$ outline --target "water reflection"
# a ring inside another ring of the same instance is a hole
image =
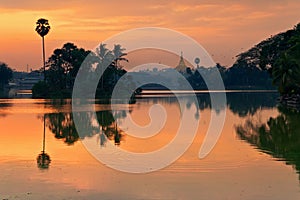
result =
[[[119,129],[112,112],[107,110],[105,111],[100,111],[96,113],[99,125],[100,125],[100,130],[101,130],[99,134],[100,142],[100,146],[103,147],[104,147],[107,141],[107,139],[112,140],[114,141],[115,145],[120,145],[121,139],[123,139],[124,135],[124,132],[120,129]],[[116,118],[122,118],[126,117],[126,112],[124,111],[120,111],[118,115],[116,115]]]
[[[237,114],[241,117],[245,117],[249,114],[254,114],[258,110],[262,108],[272,108],[276,106],[276,100],[280,95],[276,92],[226,92],[227,102],[227,106],[233,113]],[[198,104],[197,108],[201,111],[207,109],[211,109],[211,102],[209,93],[198,93],[197,96]],[[154,103],[161,102],[169,104],[173,104],[178,103],[177,99],[173,96],[167,96],[167,95],[163,98],[149,98],[148,101]],[[196,102],[191,102],[191,97],[182,95],[181,99],[182,98],[187,101],[186,106],[188,108]],[[215,106],[222,109],[220,110],[215,110],[217,113],[225,109],[222,105],[217,105]]]
[[[51,161],[50,157],[47,153],[43,152],[42,153],[38,155],[37,160],[38,168],[43,169],[48,169]]]
[[[38,168],[43,169],[48,169],[51,161],[50,156],[46,153],[45,152],[45,146],[46,142],[45,133],[45,116],[44,114],[43,121],[43,143],[42,152],[38,155],[37,160],[37,162]]]
[[[75,127],[72,115],[72,113],[48,113],[50,114],[45,114],[46,124],[47,128],[54,134],[55,138],[64,140],[65,144],[71,145],[79,139],[79,137]]]
[[[44,115],[46,127],[53,133],[55,138],[62,140],[68,145],[72,145],[79,140],[79,135],[77,131],[74,123],[73,116],[71,112],[58,112],[56,113],[49,113]],[[116,145],[119,145],[123,136],[123,131],[119,129],[111,111],[107,110],[103,110],[105,111],[100,111],[96,112],[97,120],[99,124],[99,128],[96,126],[86,126],[94,128],[88,131],[83,134],[81,139],[87,137],[91,137],[99,133],[100,137],[100,145],[104,147],[107,140],[113,140]],[[120,111],[120,115],[116,115],[116,118],[121,118],[126,116],[126,111]],[[86,112],[84,117],[89,118],[90,113]],[[84,120],[83,118],[83,123],[85,123]]]
[[[300,172],[300,114],[299,112],[282,107],[278,107],[280,114],[276,117],[270,117],[266,123],[253,120],[250,115],[243,125],[237,126],[236,130],[241,139],[242,139],[257,147],[261,151],[270,155],[280,160],[284,160],[288,165],[292,165],[299,174]]]
[[[9,102],[5,100],[0,100],[0,117],[6,117],[7,115],[6,111],[12,106],[12,103]]]
[[[201,196],[207,199],[266,199],[279,198],[300,199],[298,176],[291,166],[299,172],[299,124],[299,114],[282,110],[278,111],[273,107],[276,103],[276,97],[271,101],[266,100],[277,94],[265,94],[241,93],[239,94],[229,94],[226,110],[227,118],[225,126],[219,141],[209,156],[199,161],[197,155],[210,122],[210,115],[211,111],[209,95],[199,95],[197,100],[200,104],[198,110],[200,117],[199,130],[195,139],[186,153],[173,164],[164,170],[149,174],[133,176],[110,169],[106,166],[100,164],[94,159],[90,155],[78,141],[82,139],[75,131],[71,107],[68,102],[50,102],[46,100],[5,100],[4,104],[11,103],[11,105],[2,106],[3,112],[9,115],[0,119],[0,170],[0,194],[11,194],[7,198],[20,194],[20,190],[31,192],[38,199],[49,198],[53,197],[53,190],[60,199],[74,198],[79,199],[92,199],[98,197],[109,199],[115,199],[121,196],[130,199],[144,199],[150,196],[157,199],[171,198],[196,199]],[[131,116],[140,125],[146,125],[150,120],[148,113],[150,107],[156,103],[162,104],[170,118],[166,123],[167,127],[158,134],[146,139],[141,139],[133,137],[128,130],[122,127],[123,118],[128,112],[123,111],[124,105],[120,105],[118,114],[119,118],[115,120],[109,106],[96,104],[96,112],[97,126],[83,134],[83,139],[92,141],[101,152],[110,148],[110,143],[120,145],[117,149],[121,148],[127,151],[139,153],[151,152],[163,147],[173,139],[180,122],[180,112],[176,98],[170,97],[158,98],[149,98],[137,99],[137,103],[129,107]],[[182,97],[185,102],[185,109],[190,111],[191,118],[195,117],[196,112],[195,103],[187,97]],[[236,138],[235,132],[237,124],[241,124],[240,137],[244,136],[244,141]],[[259,151],[264,151],[280,160],[285,160],[290,166],[286,167],[284,162],[279,162]],[[45,117],[46,140],[42,150],[43,136],[43,121]],[[118,159],[128,161],[126,156],[119,156]],[[37,170],[37,166],[43,169],[48,167],[52,170]],[[25,194],[21,199],[28,199],[30,195]],[[243,122],[249,119],[250,123],[246,126]],[[248,143],[256,146],[258,150],[251,147]],[[86,112],[86,118],[91,118],[90,114]],[[155,189],[159,195],[153,196]],[[70,196],[70,194],[80,195],[82,196]],[[106,194],[113,194],[110,196],[102,196]],[[144,162],[145,167],[150,163]]]
[[[90,112],[81,113],[80,115],[82,119],[82,125],[86,124],[86,128],[86,132],[79,136],[75,126],[70,106],[70,100],[55,100],[45,103],[46,107],[50,107],[56,110],[56,112],[44,114],[46,126],[54,135],[55,138],[62,140],[68,145],[72,145],[82,137],[81,139],[99,134],[100,146],[104,147],[108,140],[114,141],[115,145],[119,145],[124,138],[125,132],[118,127],[118,123],[114,120],[127,118],[125,110],[119,110],[115,115],[115,119],[111,110],[107,107],[101,109],[96,112],[97,122],[97,126],[92,126],[85,123],[89,122],[93,124],[92,115]],[[233,113],[237,114],[241,117],[256,113],[257,110],[263,108],[273,108],[276,104],[275,98],[279,97],[277,93],[251,93],[227,93],[227,106]],[[198,94],[197,97],[198,102],[194,102],[189,96],[180,96],[181,99],[185,104],[186,109],[195,108],[194,115],[194,119],[199,119],[201,112],[206,109],[212,109],[211,106],[210,95],[206,93],[202,94]],[[139,102],[143,102],[150,105],[157,104],[178,104],[178,100],[173,96],[168,96],[161,98],[150,98],[140,99]],[[131,109],[139,109],[139,105],[137,105]],[[222,110],[227,109],[220,106],[217,106]],[[221,110],[214,110],[218,113]],[[130,109],[129,113],[133,111]]]
[[[276,100],[279,95],[277,95],[279,94],[274,92],[256,93],[252,92],[238,93],[232,92],[234,93],[227,93],[227,103],[229,108],[233,113],[237,114],[241,117],[244,117],[250,114],[251,115],[255,114],[259,109],[264,108],[272,108],[276,106]]]

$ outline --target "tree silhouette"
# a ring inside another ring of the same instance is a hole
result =
[[[283,95],[289,94],[300,93],[299,81],[300,69],[300,23],[293,28],[282,33],[277,34],[259,43],[249,50],[238,55],[238,59],[234,65],[240,66],[244,66],[248,68],[253,67],[260,69],[269,71],[272,74],[273,82],[278,88],[279,92]]]
[[[286,54],[283,54],[279,60],[275,63],[274,68],[272,71],[273,80],[273,84],[277,85],[280,93],[283,94],[295,93],[300,88],[300,78],[299,80],[300,74],[300,68],[295,59],[294,59],[285,53]]]
[[[119,64],[120,61],[128,61],[124,56],[128,55],[122,51],[126,50],[120,46],[122,45],[115,45],[113,50],[112,51],[107,48],[106,45],[101,43],[97,49],[96,48],[95,57],[96,55],[98,61],[96,62],[98,63],[97,70],[101,70],[102,75],[98,84],[96,96],[97,97],[101,98],[106,97],[110,97],[111,95],[112,90],[119,79],[120,77],[126,73]]]
[[[47,35],[50,30],[50,26],[48,20],[43,18],[41,18],[36,22],[36,26],[37,24],[35,31],[42,37],[42,41],[43,57],[43,66],[44,76],[44,80],[46,80],[45,67],[45,49],[44,40],[44,36]]]
[[[102,76],[100,80],[101,89],[103,89],[104,85],[104,74],[103,70],[106,66],[110,65],[113,60],[113,56],[112,51],[109,50],[106,46],[106,44],[101,43],[97,49],[96,50],[96,55],[98,58],[99,66],[97,67],[101,67],[101,72]]]
[[[61,49],[55,49],[53,53],[48,60],[47,63],[48,70],[47,71],[47,81],[50,86],[50,91],[56,93],[59,91],[62,91],[66,89],[72,89],[78,71],[82,63],[86,57],[90,52],[82,48],[78,48],[77,46],[72,43],[65,43]]]
[[[97,97],[101,98],[105,98],[109,97],[111,92],[119,78],[127,72],[121,68],[120,61],[129,61],[124,56],[128,54],[122,52],[125,50],[121,45],[115,45],[113,52],[106,47],[106,44],[102,44],[93,52],[78,47],[72,43],[65,43],[61,49],[55,49],[52,55],[51,55],[46,63],[46,84],[38,84],[37,87],[34,87],[33,94],[34,97],[43,97],[60,98],[71,97],[71,95],[76,76],[79,70],[88,70],[88,74],[92,74],[89,72],[96,72],[105,69],[102,73],[102,76],[98,84],[97,91]],[[90,82],[96,80],[98,81],[97,76],[89,75],[91,77],[85,77],[85,80],[79,79],[81,85],[87,84],[86,79]],[[88,63],[84,63],[86,67],[80,69],[81,65],[87,56],[89,56]],[[43,85],[49,94],[45,96],[46,92],[41,91]]]
[[[46,63],[46,82],[40,82],[34,85],[32,90],[32,94],[33,98],[70,98],[76,76],[80,68],[82,63],[85,59],[91,52],[86,50],[82,48],[78,48],[77,46],[72,43],[65,43],[62,48],[54,50],[53,54],[51,55]]]
[[[11,79],[13,75],[13,70],[12,72],[11,68],[8,67],[7,64],[3,63],[0,62],[0,89],[3,89],[4,85],[6,85],[10,79]]]
[[[127,49],[121,47],[121,45],[119,44],[115,44],[114,46],[114,50],[113,48],[112,52],[114,56],[114,60],[113,64],[117,69],[120,68],[119,63],[119,61],[123,61],[128,62],[128,59],[127,59],[123,57],[127,55],[128,54],[123,52]]]

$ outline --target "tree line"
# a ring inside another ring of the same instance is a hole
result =
[[[70,98],[72,94],[72,90],[74,83],[76,77],[82,63],[88,55],[93,58],[92,59],[97,69],[106,65],[108,66],[101,77],[97,88],[96,97],[110,97],[112,90],[120,77],[127,72],[122,68],[121,61],[129,61],[124,57],[128,54],[124,53],[125,49],[117,43],[112,50],[107,49],[106,44],[100,44],[95,52],[79,48],[73,43],[65,43],[61,49],[55,49],[53,53],[46,62],[45,68],[45,81],[41,81],[34,86],[32,91],[33,93],[33,98]]]
[[[256,67],[249,67],[245,65],[235,64],[231,67],[227,68],[217,63],[214,68],[217,68],[221,76],[224,83],[225,89],[230,90],[272,90],[276,89],[272,84],[272,79],[269,73]],[[195,90],[206,90],[207,86],[204,80],[200,74],[205,74],[209,78],[215,78],[209,75],[215,71],[211,68],[198,67],[198,69],[193,71],[188,67],[186,71],[188,75],[187,79],[191,85]],[[213,80],[208,81],[212,82]]]
[[[252,48],[245,52],[238,55],[238,58],[235,65],[240,66],[254,67],[258,68],[262,70],[268,71],[272,78],[272,83],[275,85],[282,96],[289,96],[295,94],[300,94],[300,27],[300,23],[293,27],[294,28],[271,37],[259,43]]]
[[[282,97],[297,96],[300,104],[299,96],[300,92],[300,22],[294,28],[275,35],[257,44],[253,47],[237,56],[237,61],[230,68],[226,68],[218,64],[216,66],[219,70],[223,79],[224,83],[226,89],[277,89]],[[205,89],[206,86],[204,81],[197,70],[193,73],[191,69],[187,69],[186,73],[190,74],[189,81],[195,89]],[[210,69],[204,68],[200,68],[201,73],[210,73]]]

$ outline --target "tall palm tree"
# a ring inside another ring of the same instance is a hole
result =
[[[36,22],[36,26],[37,24],[35,31],[42,37],[42,41],[43,57],[43,66],[44,76],[44,80],[46,80],[45,69],[45,53],[44,36],[47,35],[50,30],[50,26],[48,20],[43,18],[41,18]]]
[[[128,59],[123,57],[127,55],[128,54],[123,52],[127,49],[121,47],[121,45],[119,44],[115,44],[113,49],[112,52],[114,56],[114,60],[112,64],[115,68],[116,69],[114,75],[114,81],[116,82],[117,77],[118,69],[122,69],[121,68],[119,65],[119,61],[123,61],[128,62]]]
[[[121,45],[119,44],[115,44],[114,46],[114,50],[113,48],[112,52],[114,56],[114,64],[116,68],[119,68],[118,61],[124,61],[128,62],[128,59],[127,59],[123,57],[127,55],[128,54],[123,52],[127,49],[121,47]]]
[[[104,80],[104,72],[102,71],[105,66],[109,65],[112,61],[113,55],[111,51],[106,47],[106,44],[101,43],[97,49],[96,48],[96,53],[99,59],[99,63],[101,68],[102,75],[101,82],[101,87],[103,90]]]

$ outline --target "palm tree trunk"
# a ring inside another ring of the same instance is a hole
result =
[[[104,86],[103,88],[104,82],[104,77],[103,66],[101,66],[101,74],[102,72],[101,81],[102,81],[101,85],[101,89],[103,90]],[[104,91],[100,91],[102,92]]]
[[[45,66],[45,50],[44,39],[44,35],[42,38],[42,43],[43,57],[43,69],[44,77],[44,81],[46,81]]]

